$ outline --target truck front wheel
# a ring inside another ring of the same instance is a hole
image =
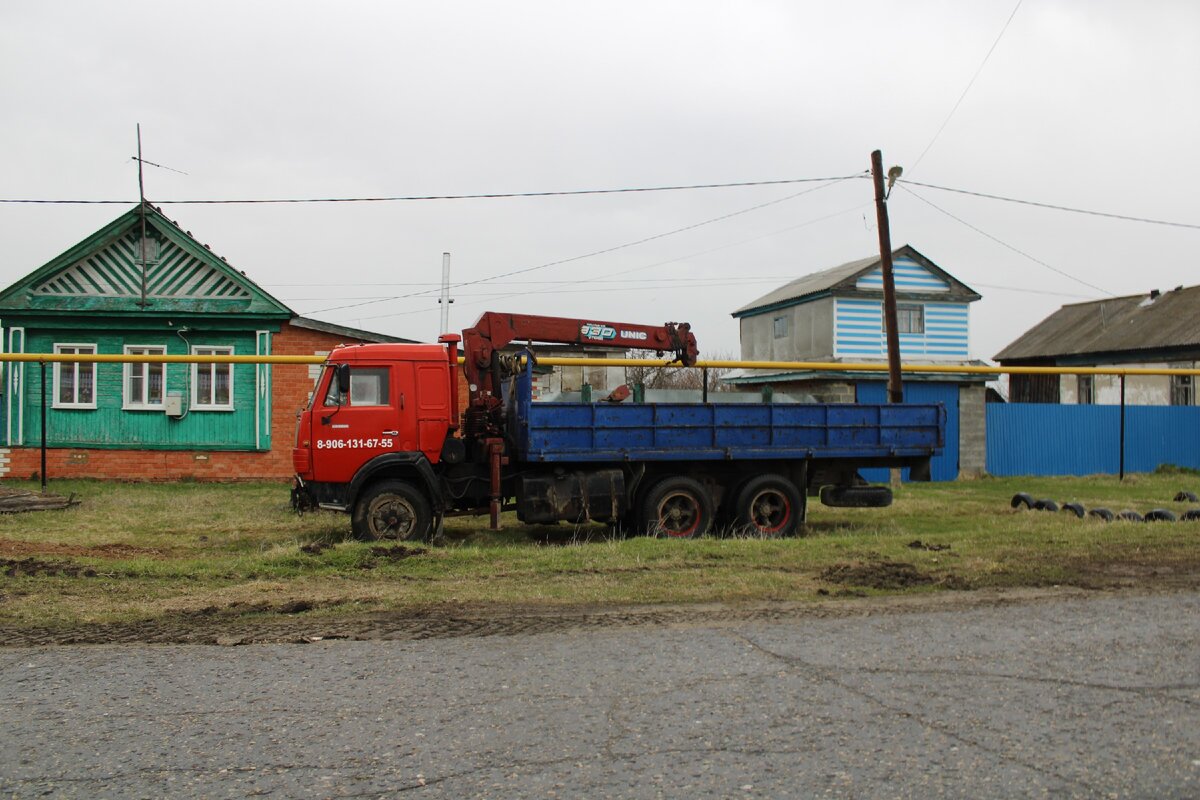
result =
[[[352,512],[352,530],[356,538],[364,540],[393,539],[410,541],[427,539],[431,530],[432,514],[429,502],[420,491],[405,481],[390,479],[371,484],[360,494]]]
[[[795,533],[803,507],[803,499],[793,483],[780,475],[766,474],[751,479],[739,491],[736,501],[736,523],[739,530],[754,535],[766,537],[787,536]]]
[[[675,538],[689,538],[703,535],[711,526],[714,513],[712,500],[706,489],[696,480],[685,477],[668,477],[655,484],[646,495],[641,508],[641,516],[645,532],[651,535],[663,535]]]

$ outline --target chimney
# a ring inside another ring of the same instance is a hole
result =
[[[1152,289],[1149,296],[1151,300],[1157,299],[1161,293],[1159,289]]]

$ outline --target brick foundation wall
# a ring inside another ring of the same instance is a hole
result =
[[[309,365],[275,364],[272,368],[271,387],[272,391],[271,450],[264,452],[94,449],[72,448],[49,449],[47,453],[47,474],[49,478],[104,478],[122,480],[175,480],[186,478],[208,481],[263,480],[288,480],[292,474],[291,451],[295,439],[296,411],[305,405],[314,383]],[[277,355],[311,355],[327,352],[337,345],[359,343],[359,340],[292,326],[286,322],[272,339],[272,354]],[[11,448],[6,465],[0,458],[0,477],[28,478],[41,472],[40,448],[27,446]]]

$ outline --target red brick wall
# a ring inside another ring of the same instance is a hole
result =
[[[305,404],[313,385],[308,365],[272,365],[272,449],[267,452],[83,449],[50,449],[47,453],[47,475],[51,478],[106,478],[122,480],[175,480],[183,478],[211,481],[249,480],[254,479],[287,480],[292,476],[291,452],[295,438],[295,412]],[[297,327],[284,323],[280,332],[272,337],[272,353],[276,355],[312,355],[319,351],[330,351],[335,345],[358,343],[358,340]],[[36,447],[12,448],[7,475],[18,478],[27,478],[40,472],[40,449]]]

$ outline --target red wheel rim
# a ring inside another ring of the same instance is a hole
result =
[[[658,530],[668,536],[674,538],[687,538],[693,536],[700,527],[702,514],[700,502],[690,492],[676,491],[667,494],[659,502],[656,509]]]
[[[756,531],[763,534],[776,534],[783,530],[790,522],[792,515],[791,503],[785,494],[775,489],[766,489],[756,494],[750,504],[749,515],[749,521]]]

